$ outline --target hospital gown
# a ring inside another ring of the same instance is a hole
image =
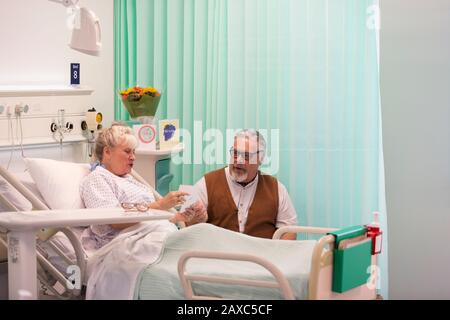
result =
[[[148,187],[138,181],[130,175],[122,177],[117,176],[99,165],[96,169],[83,179],[80,186],[80,194],[85,204],[86,208],[103,208],[120,207],[122,203],[147,203],[155,201],[154,195]],[[107,244],[119,234],[121,230],[116,230],[109,225],[93,225],[83,231],[81,238],[82,244],[85,250],[90,251],[96,250]]]

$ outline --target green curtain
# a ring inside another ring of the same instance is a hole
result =
[[[227,129],[250,128],[261,129],[267,133],[270,160],[264,167],[286,185],[297,211],[299,223],[303,225],[340,227],[371,222],[371,212],[384,209],[381,183],[382,161],[380,144],[379,85],[377,54],[377,30],[368,27],[368,8],[379,1],[373,0],[115,0],[115,91],[134,85],[154,86],[162,90],[163,95],[157,115],[159,119],[180,119],[180,125],[190,133],[183,138],[186,145],[184,156],[190,163],[171,167],[176,177],[171,188],[175,190],[180,183],[187,184],[196,182],[204,173],[224,165],[227,161],[227,144],[221,142],[227,135]],[[127,116],[117,95],[115,110],[116,120],[127,120]],[[221,131],[215,144],[213,135],[203,137],[202,133],[211,127]],[[387,272],[383,270],[382,280],[387,282]],[[388,248],[384,242],[384,259]]]

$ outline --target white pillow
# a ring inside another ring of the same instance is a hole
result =
[[[77,163],[58,161],[49,159],[31,158],[25,158],[24,161],[28,169],[31,176],[36,183],[38,189],[48,206],[52,209],[80,209],[85,207],[79,193],[79,187],[82,179],[90,172],[90,168],[89,164],[83,163]]]

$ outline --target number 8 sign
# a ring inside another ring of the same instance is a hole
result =
[[[79,85],[80,83],[80,64],[78,63],[71,63],[71,80],[70,84],[73,85]]]

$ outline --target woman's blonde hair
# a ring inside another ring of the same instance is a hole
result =
[[[95,156],[98,161],[102,162],[103,158],[103,151],[105,147],[113,148],[125,141],[127,147],[134,149],[137,147],[138,143],[133,131],[130,127],[123,123],[116,122],[112,124],[110,128],[103,129],[99,131],[96,139],[95,150]]]

